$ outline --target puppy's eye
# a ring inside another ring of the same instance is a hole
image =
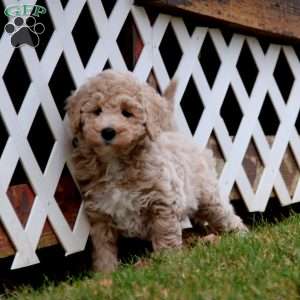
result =
[[[134,115],[126,110],[122,110],[122,115],[127,118],[129,118],[133,116]]]
[[[101,108],[97,108],[94,112],[94,114],[98,116],[102,113],[102,109]]]

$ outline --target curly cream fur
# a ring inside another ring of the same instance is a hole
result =
[[[214,159],[210,150],[202,150],[190,139],[176,131],[173,115],[173,100],[176,83],[172,82],[162,97],[147,84],[138,82],[131,73],[121,73],[109,70],[91,79],[70,97],[67,102],[67,111],[74,136],[78,139],[78,146],[74,149],[73,158],[76,174],[85,203],[85,208],[92,227],[91,234],[94,246],[94,266],[97,271],[113,271],[117,265],[117,239],[121,235],[151,240],[155,251],[165,248],[180,247],[182,242],[180,222],[187,217],[198,223],[207,222],[216,232],[231,231],[248,231],[240,218],[236,216],[231,205],[220,198],[218,190]],[[117,134],[110,143],[105,142],[101,136],[101,131],[107,127],[113,127]],[[131,113],[132,117],[126,117],[121,113],[125,109]]]

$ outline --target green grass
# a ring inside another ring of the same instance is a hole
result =
[[[207,246],[199,242],[195,247],[176,252],[171,252],[152,256],[146,260],[145,266],[138,268],[132,265],[125,265],[111,275],[92,274],[82,278],[72,278],[68,281],[55,285],[48,281],[42,288],[35,290],[25,287],[8,295],[8,299],[48,300],[53,299],[71,300],[116,299],[186,299],[190,300],[197,299],[241,299],[245,300],[262,299],[300,299],[300,216],[295,215],[276,225],[264,224],[251,231],[245,238],[232,235],[223,236],[219,244]]]

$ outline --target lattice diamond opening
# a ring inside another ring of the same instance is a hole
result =
[[[233,185],[233,186],[230,193],[230,200],[239,200],[243,199],[243,198],[238,187],[237,183],[235,182]],[[242,201],[237,201],[240,203],[242,203]],[[236,202],[232,203],[235,204],[235,203]],[[248,209],[247,210],[248,212]]]
[[[122,54],[124,60],[126,64],[128,70],[133,71],[134,68],[136,63],[137,62],[143,47],[140,36],[131,13],[129,13],[123,26],[122,29],[119,34],[117,39],[117,43]],[[133,45],[137,45],[137,41],[140,44],[138,48],[137,52]]]
[[[244,85],[249,96],[251,93],[258,74],[258,69],[252,55],[247,42],[245,41],[242,48],[237,65],[237,68],[242,79]]]
[[[299,135],[300,135],[300,113],[299,113],[296,120],[295,125],[296,128]]]
[[[182,56],[182,51],[177,40],[174,30],[172,27],[171,23],[169,23],[162,40],[159,47],[159,50],[163,59],[165,65],[170,78],[172,78],[176,70]]]
[[[270,42],[265,39],[261,38],[260,40],[259,38],[259,43],[262,49],[264,54],[266,54],[267,51],[270,45]]]
[[[103,0],[101,1],[107,17],[109,17],[110,16],[117,1],[118,0]]]
[[[12,177],[8,188],[6,193],[17,215],[19,220],[25,229],[26,224],[32,208],[35,198],[35,193],[31,185],[22,165],[21,161],[19,160],[16,167]]]
[[[192,33],[193,35],[195,29],[200,26],[202,25],[199,23],[199,19],[193,18],[192,19],[189,15],[189,17],[184,17],[183,19],[185,26],[188,31],[189,35],[192,36]]]
[[[219,178],[221,174],[225,164],[225,158],[214,131],[213,131],[209,139],[207,147],[212,150],[216,159],[216,168],[218,175]]]
[[[0,19],[0,39],[3,33],[4,27],[8,21],[8,19],[3,13]],[[3,12],[4,12],[4,5],[3,7],[1,0],[0,3],[0,11]]]
[[[258,150],[252,138],[250,141],[243,160],[242,164],[245,171],[249,180],[253,190],[256,192],[259,182],[263,172],[264,166]]]
[[[285,102],[287,102],[288,101],[291,90],[294,83],[294,76],[289,65],[289,64],[283,51],[281,49],[279,56],[274,72],[274,77],[276,81],[278,87]]]
[[[270,98],[269,94],[267,94],[264,101],[258,118],[264,132],[270,145],[272,145],[275,134],[276,135],[278,128],[280,124],[280,121],[274,108],[274,106]]]
[[[234,92],[231,86],[230,85],[225,96],[222,107],[221,106],[220,114],[224,121],[226,125],[228,132],[230,136],[235,136],[239,128],[243,115],[239,105],[239,101],[238,101]]]
[[[31,82],[31,79],[24,63],[21,53],[19,49],[15,49],[11,58],[4,73],[3,78],[4,81],[12,102],[15,109],[17,113],[18,113],[22,105],[23,101]]]
[[[75,183],[67,166],[65,165],[62,173],[59,180],[54,196],[57,202],[71,229],[73,229],[80,207],[82,202],[80,193]]]
[[[60,0],[61,3],[63,8],[65,8],[69,1],[70,0]]]
[[[148,77],[146,81],[147,81],[147,83],[151,86],[157,91],[161,94],[160,88],[159,88],[157,79],[153,71],[154,70],[151,70]]]
[[[233,31],[227,28],[223,28],[221,29],[222,35],[227,45],[229,45],[232,39],[234,33],[233,32]]]
[[[44,14],[40,14],[39,17],[35,17],[37,23],[41,23],[43,24],[45,29],[43,33],[40,35],[39,39],[39,43],[37,47],[35,47],[35,50],[39,58],[40,59],[41,59],[47,47],[55,29],[52,21],[51,16],[48,12]],[[49,13],[49,8],[45,0],[38,0],[35,5],[39,5],[45,7]]]
[[[71,92],[75,89],[75,85],[72,78],[70,71],[65,58],[64,54],[62,54],[59,59],[49,82],[49,87],[53,96],[60,115],[63,120],[65,113],[65,101],[68,96],[70,96]]]
[[[299,45],[294,45],[294,47],[293,47],[297,56],[297,57],[300,62],[300,45],[298,44]]]
[[[56,245],[60,244],[58,237],[57,237],[53,228],[48,218],[46,218],[46,219],[39,242],[38,243],[37,249],[43,248],[49,246]]]
[[[213,85],[219,69],[221,62],[212,40],[209,33],[207,33],[201,48],[199,55],[199,59],[208,82],[209,86],[212,87]]]
[[[2,153],[4,149],[9,136],[6,128],[4,124],[3,120],[1,116],[1,112],[0,115],[0,159],[2,154]]]
[[[147,15],[150,22],[150,24],[152,27],[155,22],[159,14],[159,11],[151,8],[146,8],[145,11]]]
[[[187,87],[180,103],[183,112],[189,127],[192,134],[194,134],[196,130],[202,114],[204,109],[203,104],[193,79],[191,77],[190,79],[187,86]]]
[[[72,35],[74,39],[79,54],[84,67],[86,66],[92,53],[99,38],[98,32],[97,31],[87,2],[83,8],[77,21],[72,31]]]
[[[293,197],[299,181],[300,175],[300,171],[299,167],[292,150],[289,144],[284,155],[284,157],[280,166],[280,171],[284,180],[285,183],[288,189],[290,197]]]
[[[103,68],[103,70],[111,69],[111,65],[109,61],[110,60],[107,60]]]
[[[42,172],[44,172],[48,162],[55,140],[54,140],[53,136],[41,107],[39,107],[32,125],[27,138],[30,144],[31,148],[38,163]]]

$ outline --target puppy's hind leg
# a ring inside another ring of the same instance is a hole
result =
[[[197,223],[203,223],[204,221],[208,222],[209,227],[216,233],[227,232],[247,232],[248,230],[239,216],[236,215],[232,206],[229,202],[223,201],[220,196],[217,186],[217,180],[213,180],[210,182],[206,182],[206,186],[202,190],[199,200],[199,206],[197,211],[193,217],[193,220]]]

